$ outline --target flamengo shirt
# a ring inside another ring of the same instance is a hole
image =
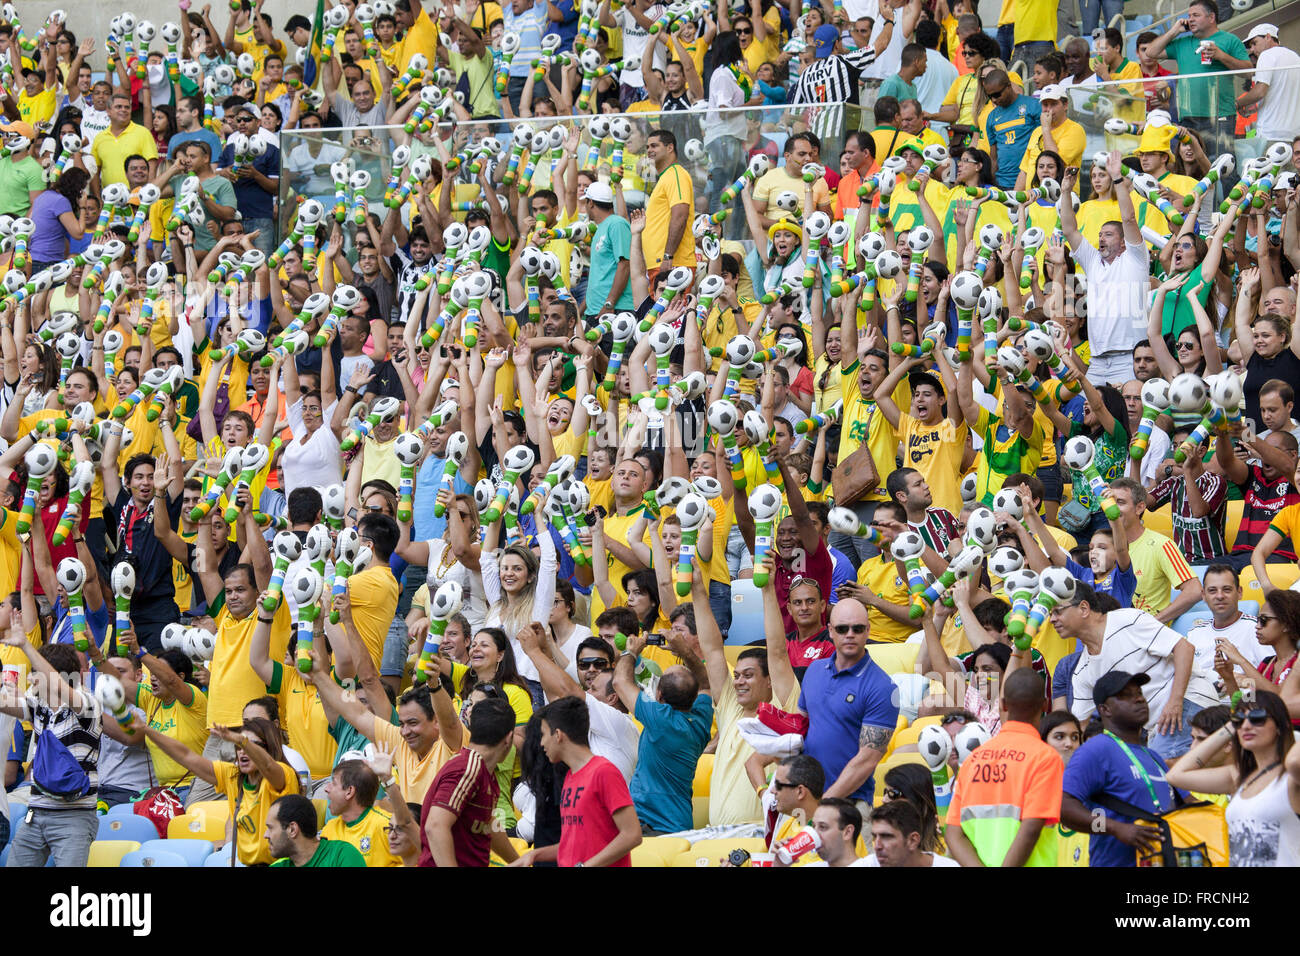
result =
[[[494,810],[499,799],[499,787],[495,779],[494,768],[487,766],[477,751],[466,746],[441,768],[424,799],[420,816],[421,850],[418,863],[419,867],[435,867],[425,827],[433,807],[444,808],[457,816],[451,829],[457,867],[485,867],[489,865]]]
[[[607,846],[619,833],[613,818],[615,812],[633,804],[628,787],[621,773],[609,760],[594,755],[578,771],[570,771],[565,777],[560,798],[561,830],[557,861],[559,867],[571,867],[578,863],[585,863]],[[608,865],[619,867],[630,867],[630,853]]]
[[[1243,511],[1232,553],[1253,551],[1271,524],[1285,536],[1273,555],[1292,560],[1296,559],[1295,546],[1289,531],[1296,517],[1285,513],[1300,501],[1300,494],[1291,482],[1291,476],[1279,475],[1271,480],[1265,478],[1261,466],[1250,464],[1248,481],[1239,485],[1243,491]]]
[[[1060,818],[1064,764],[1059,754],[1040,739],[1037,729],[1026,723],[1007,720],[997,735],[975,750],[961,766],[948,810],[946,826],[960,826],[986,867],[1000,865],[1014,841],[1023,820],[1042,819],[1044,828],[1025,866],[1055,866],[1057,840],[1051,828]]]

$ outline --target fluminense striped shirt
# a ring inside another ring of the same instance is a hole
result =
[[[875,49],[869,46],[842,54],[834,54],[825,59],[815,60],[800,74],[791,101],[792,105],[827,103],[857,102],[859,93],[859,80],[863,72],[876,58]]]

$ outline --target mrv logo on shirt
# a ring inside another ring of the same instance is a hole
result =
[[[137,937],[151,935],[151,893],[82,893],[75,884],[68,893],[57,893],[51,896],[50,925],[57,928],[129,927]]]

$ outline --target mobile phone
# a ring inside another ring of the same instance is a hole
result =
[[[1067,175],[1076,176],[1079,174],[1080,170],[1079,166],[1069,166],[1066,171]]]
[[[646,636],[645,646],[666,646],[666,637],[661,633],[652,633]]]

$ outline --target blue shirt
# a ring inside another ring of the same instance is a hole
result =
[[[447,459],[429,454],[418,470],[413,496],[413,541],[428,541],[441,537],[446,528],[447,522],[446,514],[439,518],[434,516],[434,509]],[[458,471],[453,483],[454,493],[473,494],[473,489]]]
[[[506,31],[514,31],[519,35],[520,45],[510,64],[508,75],[512,78],[525,78],[531,74],[533,62],[541,55],[541,41],[543,32],[553,32],[549,29],[546,3],[539,0],[533,6],[518,15],[514,13],[512,5],[508,3],[502,5],[503,22]]]
[[[998,186],[1005,189],[1014,188],[1019,172],[1019,167],[1031,135],[1041,122],[1041,105],[1039,100],[1021,94],[1007,107],[994,106],[986,121],[986,134],[988,141],[997,147],[995,181]]]
[[[1051,697],[1055,700],[1062,697],[1066,699],[1065,709],[1071,709],[1073,704],[1073,690],[1072,677],[1075,664],[1084,650],[1081,648],[1061,658],[1053,672]]]
[[[693,829],[693,782],[697,763],[712,735],[713,704],[709,695],[701,693],[688,712],[679,711],[666,704],[638,696],[634,716],[643,726],[638,748],[638,760],[629,788],[640,823],[665,834]]]
[[[827,546],[832,560],[832,569],[831,592],[827,599],[828,603],[833,605],[838,602],[838,589],[843,583],[856,582],[856,572],[851,562],[843,553],[836,549]]]
[[[237,207],[243,219],[273,219],[276,191],[268,192],[251,177],[234,180],[233,184],[237,202]],[[280,172],[280,152],[278,148],[268,143],[265,152],[254,160],[251,167],[269,179],[278,179]],[[235,167],[233,145],[227,145],[214,165],[224,169]]]
[[[1109,594],[1119,601],[1122,607],[1131,608],[1133,596],[1136,588],[1136,575],[1131,561],[1128,569],[1120,569],[1117,564],[1110,573],[1106,582],[1100,585],[1096,582],[1095,575],[1090,566],[1084,566],[1067,557],[1066,569],[1078,579],[1087,584],[1099,593]]]
[[[551,21],[548,16],[548,33],[558,35],[561,39],[560,50],[570,50],[577,33],[579,14],[575,0],[552,0],[552,4],[561,14],[563,18],[560,22]]]
[[[828,786],[837,779],[846,766],[858,753],[861,730],[865,727],[882,727],[893,733],[899,714],[898,689],[886,673],[867,654],[851,667],[836,671],[836,656],[814,661],[804,675],[798,706],[811,719],[803,750],[822,764]],[[870,776],[849,798],[872,801],[874,780]]]
[[[1096,798],[1108,796],[1150,812],[1168,811],[1175,806],[1173,789],[1165,780],[1166,764],[1153,750],[1137,744],[1127,744],[1130,750],[1146,771],[1161,805],[1153,806],[1150,792],[1137,769],[1116,741],[1104,733],[1084,743],[1075,753],[1066,766],[1063,781],[1063,792],[1080,800],[1090,811],[1099,808]],[[1116,837],[1094,830],[1090,836],[1089,851],[1090,867],[1136,867],[1135,849],[1124,844]],[[1122,822],[1133,822],[1132,816],[1101,808],[1104,813]]]

